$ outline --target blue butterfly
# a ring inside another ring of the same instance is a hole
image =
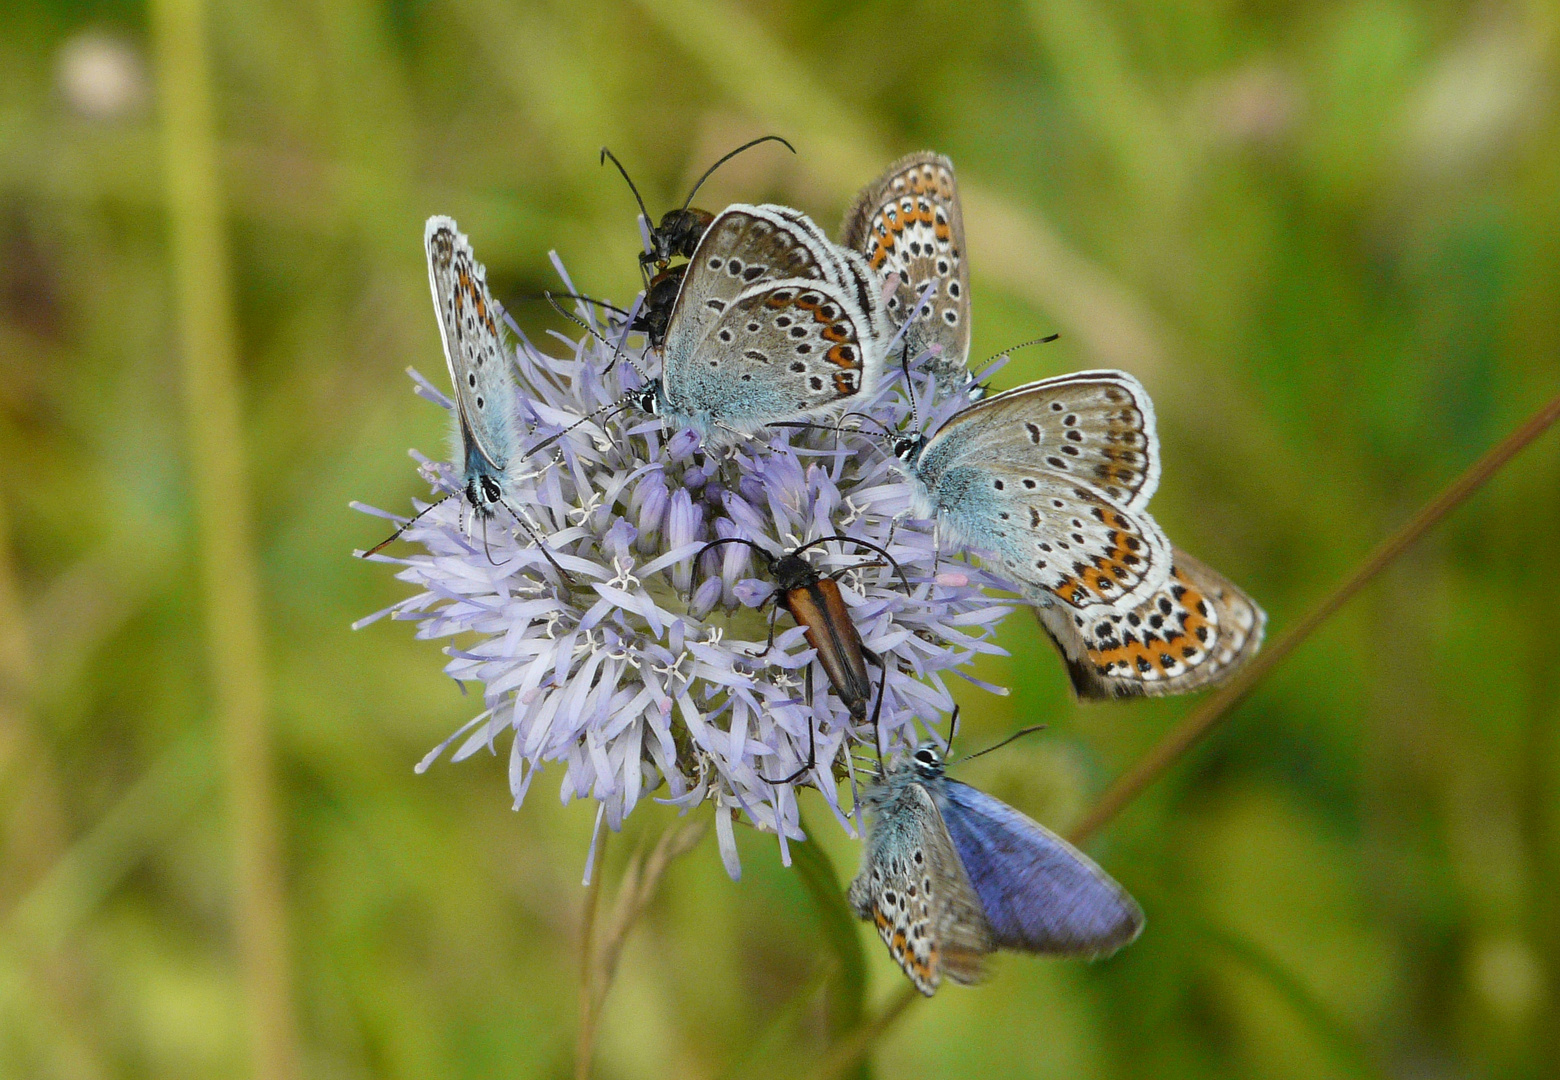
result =
[[[945,765],[934,744],[922,744],[907,761],[887,770],[861,797],[871,816],[862,869],[849,888],[848,901],[859,918],[873,921],[895,960],[922,994],[932,995],[944,976],[962,985],[978,981],[984,973],[984,956],[1001,948],[1042,954],[1095,957],[1109,954],[1135,939],[1143,927],[1143,913],[1133,899],[1084,854],[1019,811],[945,774]]]
[[[518,422],[515,385],[500,325],[502,310],[490,294],[483,266],[476,260],[468,240],[450,217],[435,215],[425,223],[425,243],[431,292],[439,319],[440,336],[454,392],[462,484],[460,493],[475,518],[485,523],[503,506],[563,579],[572,580],[509,498],[510,468],[517,462]],[[364,555],[373,555],[403,534],[408,527],[442,501],[424,509]]]

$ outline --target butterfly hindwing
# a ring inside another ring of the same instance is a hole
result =
[[[897,323],[909,317],[929,284],[932,288],[927,305],[906,333],[912,353],[937,343],[942,352],[930,362],[940,384],[961,386],[965,383],[971,329],[968,273],[961,208],[954,168],[948,157],[922,151],[899,160],[860,192],[844,220],[841,244],[863,254],[879,278],[898,273],[898,285],[887,301],[888,316]]]
[[[1173,549],[1171,578],[1166,586],[1144,603],[1126,611],[1082,613],[1055,606],[1035,609],[1037,617],[1064,654],[1076,693],[1083,699],[1183,693],[1219,683],[1259,651],[1267,616],[1253,600],[1222,575],[1178,549]]]
[[[875,807],[873,825],[867,840],[863,868],[851,884],[848,899],[858,916],[874,922],[890,953],[918,989],[930,996],[944,976],[961,983],[977,982],[984,972],[982,957],[993,950],[991,931],[940,814],[926,787],[901,772],[869,796]]]
[[[1155,521],[1147,513],[1115,507],[1095,489],[1042,470],[1025,469],[998,462],[944,463],[932,460],[933,471],[921,473],[939,521],[961,540],[975,546],[1035,603],[1061,603],[1072,609],[1114,608],[1144,601],[1158,590],[1170,571],[1169,545]]]
[[[810,220],[783,207],[738,205],[730,206],[714,218],[688,262],[668,324],[667,348],[697,344],[739,295],[761,282],[788,279],[839,282],[829,269],[831,244]]]
[[[1132,941],[1142,929],[1143,915],[1136,902],[1089,858],[1018,810],[961,782],[945,778],[935,787],[936,798],[957,854],[978,898],[997,947],[1049,954],[1093,956],[1108,954]]]

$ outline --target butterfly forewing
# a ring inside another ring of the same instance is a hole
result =
[[[760,282],[782,279],[801,279],[840,282],[828,269],[830,243],[809,220],[782,207],[738,205],[723,210],[708,227],[691,257],[670,318],[667,344],[700,342],[737,296]]]
[[[988,398],[953,418],[937,435],[961,438],[965,453],[981,459],[1010,461],[1040,468],[1090,485],[1119,507],[1136,510],[1146,506],[1157,487],[1161,463],[1153,405],[1138,379],[1122,371],[1084,371],[1031,383]]]
[[[1251,598],[1219,573],[1175,548],[1169,583],[1145,603],[1125,612],[1112,611],[1092,616],[1054,606],[1035,609],[1037,617],[1063,651],[1076,693],[1085,699],[1184,693],[1216,684],[1238,669],[1260,649],[1267,615]]]
[[[949,158],[923,151],[894,162],[882,176],[861,191],[845,217],[842,244],[863,254],[879,278],[897,272],[899,284],[887,302],[888,316],[896,322],[908,318],[929,284],[933,286],[926,308],[905,334],[914,353],[934,344],[941,345],[941,354],[930,362],[940,382],[964,382],[971,332],[968,274],[961,209],[954,170]]]
[[[431,288],[438,313],[441,338],[455,394],[463,446],[464,465],[468,473],[498,474],[504,470],[514,450],[514,387],[499,325],[500,313],[489,292],[483,267],[476,261],[467,240],[449,217],[430,217],[424,232]]]
[[[1045,954],[1097,956],[1112,952],[1135,939],[1144,924],[1141,909],[1124,890],[1082,853],[1016,809],[963,783],[944,778],[935,786],[936,800],[962,865],[976,893],[996,946]]]
[[[848,900],[859,917],[872,920],[894,959],[923,994],[932,995],[944,975],[960,984],[977,981],[983,973],[982,957],[993,950],[992,933],[935,803],[925,787],[901,771],[865,797],[876,808],[862,869],[850,887]]]

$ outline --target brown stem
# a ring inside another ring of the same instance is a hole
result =
[[[588,1080],[595,1031],[628,934],[657,891],[667,869],[674,860],[693,849],[707,832],[711,820],[704,818],[679,826],[675,824],[665,830],[647,859],[637,851],[626,868],[612,910],[599,941],[593,940],[602,872],[598,850],[596,870],[585,901],[581,968],[580,1023],[576,1048],[575,1080]]]
[[[1213,728],[1261,680],[1343,606],[1446,515],[1470,497],[1514,457],[1560,418],[1560,395],[1555,397],[1508,437],[1475,462],[1418,513],[1378,546],[1360,568],[1224,685],[1194,709],[1151,750],[1113,784],[1086,817],[1071,830],[1070,839],[1077,844],[1088,840]]]

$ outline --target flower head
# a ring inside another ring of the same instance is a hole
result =
[[[795,787],[816,786],[844,828],[853,829],[836,783],[853,772],[851,749],[875,753],[873,724],[852,718],[790,616],[764,609],[776,587],[746,544],[703,548],[716,538],[743,537],[776,557],[823,536],[851,538],[818,544],[802,555],[821,573],[835,574],[862,642],[884,662],[879,729],[883,752],[920,742],[914,724],[931,727],[953,704],[943,679],[981,653],[1001,652],[988,638],[1010,605],[985,593],[997,580],[939,550],[931,523],[909,517],[910,485],[881,442],[826,429],[772,429],[770,435],[716,446],[622,404],[641,377],[621,356],[622,326],[568,339],[555,334],[564,355],[551,356],[520,335],[514,363],[522,447],[504,479],[505,493],[573,581],[563,580],[527,536],[498,516],[473,536],[457,496],[423,514],[404,531],[425,553],[388,560],[419,593],[376,615],[419,621],[418,637],[462,640],[446,647],[450,677],[482,686],[485,710],[421,762],[420,772],[457,738],[456,761],[509,736],[510,785],[517,808],[543,763],[563,762],[562,799],[592,798],[612,829],[647,795],[684,808],[713,801],[722,856],[733,878],[740,872],[731,828],[736,819],[778,835],[784,859],[787,841],[800,839]],[[863,411],[865,428],[897,429],[911,413],[904,385],[896,376]],[[936,398],[931,379],[915,378],[920,423],[935,425],[967,402]],[[454,465],[419,459],[436,494],[458,493],[460,478]],[[418,394],[448,409],[450,400],[414,372]],[[807,766],[810,731],[815,761],[792,782],[776,783]],[[852,538],[885,549],[894,566]]]

